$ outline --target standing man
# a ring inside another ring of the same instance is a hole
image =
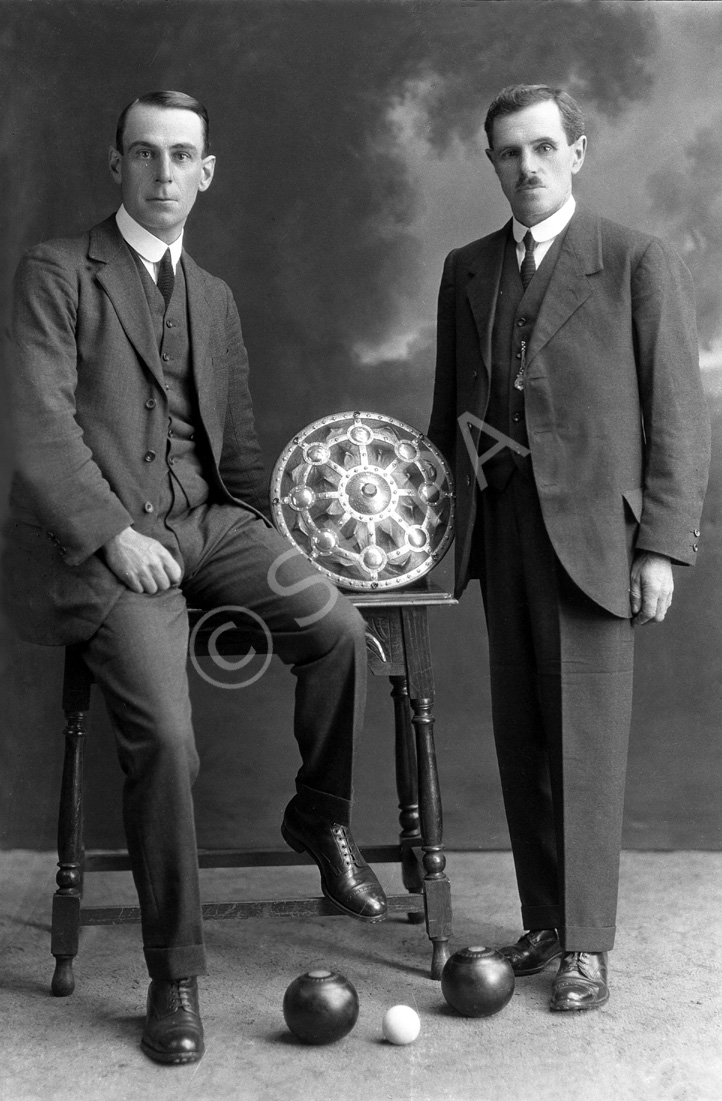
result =
[[[276,651],[297,677],[295,728],[302,763],[281,831],[293,849],[309,852],[321,870],[322,891],[342,912],[367,922],[383,920],[387,903],[376,877],[361,856],[349,831],[353,741],[363,719],[366,668],[364,623],[354,608],[275,532],[267,519],[267,492],[248,389],[248,364],[237,311],[228,286],[198,267],[183,249],[183,229],[197,197],[211,186],[216,162],[208,147],[208,115],[201,103],[177,91],[144,94],[122,112],[109,166],[123,199],[119,211],[81,237],[45,242],[26,254],[16,278],[13,366],[18,453],[7,536],[5,602],[22,638],[44,644],[86,643],[85,659],[105,697],[125,778],[123,804],[128,848],[141,907],[144,951],[151,980],[142,1049],[158,1063],[187,1063],[201,1058],[204,1047],[196,978],[205,969],[192,789],[198,767],[187,682],[188,604],[209,609],[236,604],[268,627]],[[265,647],[260,626],[256,646]]]
[[[673,595],[672,564],[694,564],[709,460],[709,427],[699,374],[692,283],[686,267],[665,243],[575,208],[571,182],[582,167],[587,145],[580,108],[565,92],[539,84],[507,87],[493,100],[486,117],[487,153],[513,213],[505,227],[448,255],[439,296],[437,375],[429,436],[457,469],[457,593],[475,576],[481,583],[489,638],[493,725],[525,933],[516,944],[501,949],[518,976],[534,974],[561,956],[549,1003],[554,1010],[592,1009],[608,1001],[607,954],[614,942],[626,761],[631,711],[634,626],[664,619]]]

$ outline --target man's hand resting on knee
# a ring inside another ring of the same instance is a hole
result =
[[[157,540],[143,535],[129,526],[111,539],[103,546],[102,551],[106,563],[113,572],[128,588],[135,592],[153,594],[179,585],[182,575],[180,566],[171,555]]]

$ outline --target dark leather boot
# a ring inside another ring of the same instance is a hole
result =
[[[193,977],[169,981],[153,980],[148,991],[146,1023],[140,1046],[147,1056],[157,1062],[167,1064],[184,1064],[198,1061],[204,1053],[204,1034],[199,1009],[197,979]]]
[[[607,981],[607,953],[566,952],[563,957],[558,973],[553,983],[550,1009],[557,1011],[572,1011],[596,1008],[609,1000],[609,991]]]
[[[367,922],[379,922],[387,916],[387,906],[385,894],[374,873],[359,851],[348,827],[309,814],[301,809],[292,801],[286,809],[281,829],[285,841],[296,852],[307,851],[319,867],[323,894],[339,909],[348,915]]]
[[[499,948],[498,952],[507,958],[511,964],[515,976],[520,977],[528,976],[539,973],[553,961],[561,956],[562,950],[555,929],[548,930],[534,930],[526,933],[513,945]]]

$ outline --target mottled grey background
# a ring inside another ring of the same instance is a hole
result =
[[[187,248],[201,264],[228,280],[238,301],[252,364],[252,389],[268,468],[294,431],[324,414],[357,407],[383,412],[426,428],[433,380],[435,297],[443,258],[449,249],[500,226],[508,211],[483,152],[482,123],[487,103],[502,85],[519,80],[563,83],[587,109],[590,150],[576,189],[579,200],[612,218],[664,236],[676,245],[692,270],[698,293],[700,348],[716,443],[698,567],[677,573],[677,597],[667,625],[640,631],[625,843],[638,848],[719,848],[722,843],[720,800],[720,640],[722,342],[722,9],[718,3],[514,3],[225,0],[0,0],[0,153],[2,172],[0,309],[6,330],[11,275],[23,250],[37,240],[85,229],[115,209],[118,199],[105,165],[119,108],[143,91],[166,86],[187,91],[207,103],[218,164],[213,188],[198,201],[187,231]],[[191,674],[203,769],[197,793],[199,838],[206,846],[272,842],[297,763],[290,731],[293,679],[275,663],[261,682],[239,692],[214,690]],[[485,640],[478,592],[470,592],[457,610],[440,610],[431,616],[438,700],[437,740],[449,846],[505,847],[507,843],[491,739]],[[61,755],[60,652],[20,644],[1,630],[0,846],[52,847]],[[367,730],[358,751],[356,832],[364,842],[389,837],[396,820],[388,685],[371,684]],[[94,709],[89,756],[88,841],[105,847],[120,844],[119,773],[101,704]],[[3,503],[12,448],[5,425]]]

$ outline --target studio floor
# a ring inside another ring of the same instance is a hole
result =
[[[424,929],[396,918],[374,927],[341,917],[208,922],[209,971],[200,988],[208,1048],[201,1063],[183,1068],[155,1066],[138,1049],[147,986],[137,926],[99,927],[83,930],[74,995],[60,1000],[50,996],[49,904],[54,878],[54,855],[15,851],[0,853],[3,888],[0,912],[2,1059],[0,1063],[1,1101],[225,1101],[609,1101],[722,1101],[722,853],[623,853],[617,947],[610,957],[611,1000],[603,1009],[583,1014],[551,1014],[546,1007],[553,970],[517,983],[513,999],[499,1015],[480,1020],[460,1018],[447,1009],[438,984],[428,978],[429,952]],[[454,909],[454,949],[471,944],[498,945],[517,935],[517,902],[509,853],[449,853]],[[294,1041],[286,1029],[280,1009],[285,988],[298,973],[321,966],[343,972],[356,986],[362,1007],[357,1025],[347,1038],[328,1047],[305,1047]],[[317,893],[315,868],[203,872],[207,901]],[[385,1009],[400,1002],[417,1008],[423,1030],[414,1045],[394,1048],[382,1039],[380,1024]],[[90,876],[86,902],[134,900],[125,874]],[[389,891],[401,891],[394,866],[376,868]]]

